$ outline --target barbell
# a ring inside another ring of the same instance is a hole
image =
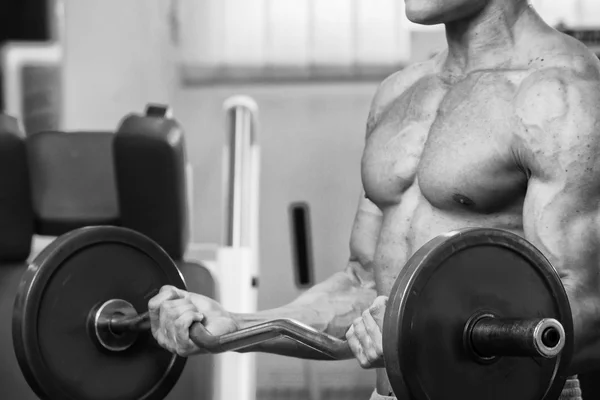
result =
[[[390,293],[383,324],[383,343],[386,372],[395,393],[409,392],[415,400],[468,399],[558,399],[567,378],[566,372],[573,350],[573,324],[568,298],[556,271],[539,250],[518,235],[498,229],[473,228],[455,231],[435,238],[418,250],[403,268]],[[183,370],[186,360],[159,347],[151,335],[146,304],[165,284],[185,289],[185,282],[178,268],[162,248],[145,236],[129,229],[104,226],[78,229],[59,237],[39,254],[24,273],[15,301],[13,319],[13,343],[20,367],[29,385],[42,400],[160,400],[170,392]],[[195,343],[215,353],[245,349],[250,350],[259,343],[284,336],[334,359],[346,359],[352,354],[346,341],[315,330],[297,321],[281,319],[268,322],[221,336],[212,336],[200,322],[191,326],[190,337]]]

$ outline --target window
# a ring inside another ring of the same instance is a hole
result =
[[[558,0],[531,0],[532,5],[545,20],[548,23],[553,26],[563,24],[571,28],[588,28],[592,27],[597,28],[600,24],[600,2],[597,0],[572,0],[566,1]]]
[[[422,59],[445,45],[442,26],[426,27],[410,23],[405,17],[403,0],[171,0],[176,8],[179,28],[178,42],[184,78],[190,83],[227,81],[250,82],[261,81],[339,79],[380,79],[415,59]],[[562,22],[569,26],[592,25],[600,14],[600,0],[530,0],[548,24],[556,25]]]
[[[181,61],[188,76],[195,74],[197,79],[259,79],[277,80],[312,79],[346,76],[350,79],[380,75],[398,69],[409,61],[411,50],[410,32],[413,25],[405,18],[403,1],[395,0],[179,0],[177,12],[180,18],[179,46]]]

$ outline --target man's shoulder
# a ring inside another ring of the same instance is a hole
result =
[[[440,61],[442,59],[441,53],[428,60],[411,64],[385,78],[378,87],[375,98],[383,102],[384,102],[390,98],[397,97],[422,78],[436,73],[439,71]]]
[[[539,45],[533,44],[522,62],[527,62],[526,70],[530,72],[522,83],[520,88],[525,89],[538,85],[545,85],[560,79],[564,85],[575,84],[583,81],[592,82],[600,82],[600,61],[594,53],[581,42],[572,37],[557,31],[553,31],[545,35]]]
[[[558,116],[553,114],[560,112],[575,115],[580,114],[574,107],[589,109],[588,114],[600,115],[600,60],[585,45],[573,38],[555,31],[546,42],[545,46],[530,54],[527,69],[527,74],[520,84],[516,95],[517,107],[523,112],[532,113],[533,109],[538,109],[533,114],[546,119],[550,119]]]
[[[600,69],[600,60],[578,41],[566,39],[565,46],[560,46],[539,56],[538,60],[533,62],[526,77],[521,83],[515,97],[516,114],[526,128],[523,132],[525,142],[529,143],[540,164],[551,168],[559,159],[570,160],[574,163],[580,158],[596,162],[597,158],[594,154],[600,146]]]
[[[439,71],[439,67],[441,63],[442,55],[438,54],[428,60],[408,65],[402,69],[390,75],[379,84],[371,104],[371,115],[380,114],[386,109],[398,98],[405,92],[419,81],[424,78],[435,74]]]

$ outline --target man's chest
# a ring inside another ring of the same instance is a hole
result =
[[[519,167],[517,152],[519,144],[515,139],[522,125],[514,110],[514,99],[522,73],[506,74],[483,72],[474,73],[457,83],[448,83],[437,76],[431,76],[423,78],[397,98],[381,116],[376,128],[368,138],[362,162],[362,177],[367,195],[378,205],[383,206],[399,203],[403,195],[411,186],[418,184],[421,192],[430,203],[441,209],[464,207],[485,213],[498,211],[521,199],[526,188],[526,176]]]

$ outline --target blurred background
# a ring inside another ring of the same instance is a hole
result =
[[[259,108],[259,140],[261,148],[260,208],[260,286],[258,292],[258,309],[280,306],[301,294],[294,274],[289,232],[288,206],[295,202],[305,202],[310,208],[316,282],[343,268],[347,262],[349,234],[361,187],[359,168],[367,111],[376,87],[383,78],[409,63],[426,59],[446,45],[442,26],[421,27],[406,20],[400,0],[5,0],[0,3],[0,40],[3,46],[2,101],[4,111],[20,119],[27,133],[45,130],[112,130],[128,112],[142,111],[147,102],[168,103],[184,129],[188,156],[193,169],[193,241],[199,243],[220,243],[222,235],[222,150],[226,139],[222,102],[232,95],[245,94],[255,99]],[[550,24],[569,30],[593,47],[600,43],[600,2],[596,0],[535,0],[531,3]],[[260,354],[257,358],[257,398],[306,398],[306,375],[302,361]],[[365,398],[373,388],[373,372],[361,370],[355,362],[311,363],[323,392],[335,393],[337,398]]]

